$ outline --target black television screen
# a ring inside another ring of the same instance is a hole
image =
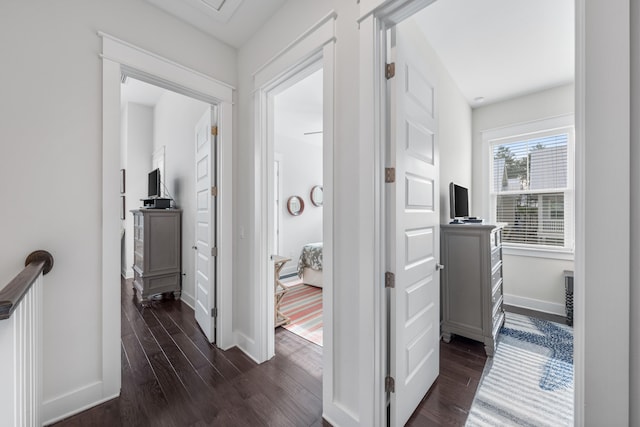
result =
[[[148,178],[148,197],[161,197],[161,183],[160,170],[156,169],[149,173]]]
[[[468,196],[468,189],[464,187],[458,185],[451,182],[449,187],[450,197],[450,219],[469,217]]]

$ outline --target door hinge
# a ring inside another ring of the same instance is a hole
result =
[[[395,392],[395,382],[394,378],[390,376],[386,376],[385,379],[385,392]]]
[[[214,257],[218,256],[218,249],[217,247],[213,247],[211,250],[211,256],[215,256]]]
[[[211,309],[211,317],[217,318],[217,307],[215,307]]]
[[[395,181],[395,168],[385,168],[385,183],[394,183]]]
[[[394,273],[389,272],[385,272],[385,288],[395,288],[395,277]]]
[[[218,190],[217,186],[212,186],[211,189],[211,195],[215,197],[219,196],[218,195]]]
[[[387,63],[385,67],[385,75],[386,79],[390,79],[394,77],[395,75],[395,63]]]
[[[217,126],[212,126],[211,129],[211,134],[215,136],[219,135],[218,134],[218,130]]]

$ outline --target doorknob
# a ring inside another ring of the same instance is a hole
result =
[[[444,269],[445,268],[444,265],[440,264],[436,264],[436,271],[439,271]]]
[[[197,246],[192,246],[192,249],[197,250],[198,249]]]

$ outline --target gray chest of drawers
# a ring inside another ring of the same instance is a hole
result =
[[[493,356],[497,342],[497,335],[504,322],[502,264],[502,226],[494,224],[453,224],[449,225],[441,225],[441,261],[445,267],[441,274],[442,296],[442,337],[445,342],[450,342],[452,333],[485,343],[486,355]]]
[[[145,304],[150,296],[172,292],[177,300],[181,294],[181,210],[175,209],[141,209],[131,211],[134,216],[134,279],[133,284],[141,301]]]

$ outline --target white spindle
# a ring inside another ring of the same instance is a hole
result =
[[[9,319],[0,320],[0,412],[2,419],[2,425],[20,427],[40,427],[42,423],[40,413],[42,389],[41,385],[42,351],[42,286],[43,278],[41,273],[17,307]]]

